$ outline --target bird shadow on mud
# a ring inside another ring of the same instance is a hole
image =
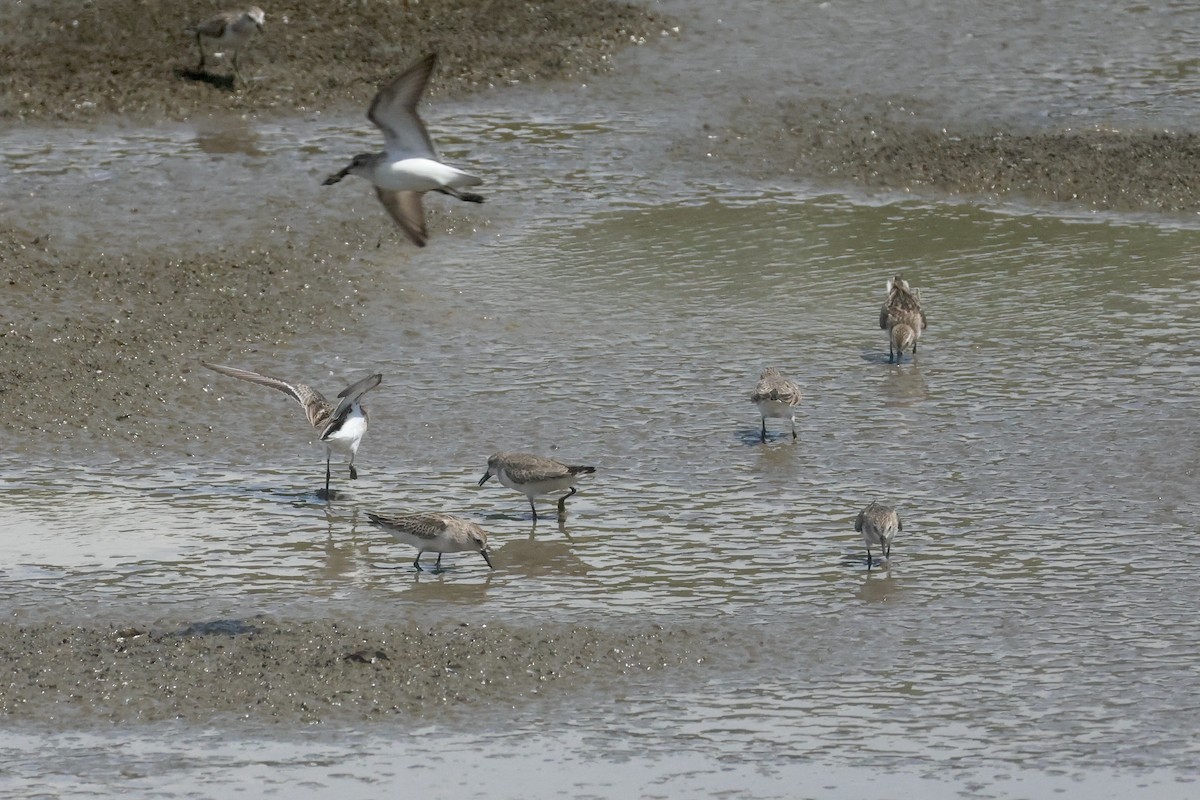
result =
[[[203,83],[228,91],[233,91],[235,87],[235,77],[231,75],[217,75],[204,70],[200,70],[189,68],[176,68],[174,72],[175,76],[180,79]]]

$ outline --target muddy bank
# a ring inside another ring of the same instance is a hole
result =
[[[185,719],[201,723],[220,718],[287,723],[346,722],[444,712],[448,707],[497,705],[510,708],[549,691],[706,663],[703,640],[685,631],[668,631],[657,627],[631,633],[609,632],[586,627],[545,625],[533,630],[509,628],[492,622],[418,624],[414,622],[368,627],[336,622],[286,622],[257,618],[165,627],[129,625],[106,627],[0,625],[0,660],[4,665],[0,688],[0,711],[7,719],[69,722]]]
[[[559,79],[589,74],[606,67],[607,56],[620,47],[659,34],[663,26],[655,16],[628,4],[600,0],[529,2],[525,0],[413,0],[409,3],[344,0],[325,3],[261,2],[267,16],[263,34],[247,46],[238,61],[249,86],[234,86],[227,60],[210,61],[204,74],[194,74],[199,55],[188,27],[232,5],[227,2],[163,0],[95,0],[79,3],[27,0],[0,9],[0,63],[21,66],[0,73],[0,121],[77,121],[112,115],[144,120],[183,119],[197,113],[227,112],[283,114],[365,106],[378,84],[419,55],[435,49],[440,59],[429,94],[466,91],[542,79]]]
[[[246,245],[228,250],[169,257],[154,251],[115,255],[80,252],[79,246],[61,246],[27,230],[0,230],[0,271],[5,301],[0,306],[0,400],[9,411],[3,428],[27,438],[35,433],[52,433],[58,438],[79,435],[137,440],[162,424],[161,413],[184,392],[198,392],[201,386],[192,378],[201,358],[238,349],[248,342],[278,342],[302,332],[328,330],[359,313],[361,275],[348,268],[366,233],[272,241],[272,247]],[[143,446],[154,447],[162,433],[143,440]],[[172,437],[191,433],[175,427]]]
[[[851,184],[870,191],[975,197],[983,201],[1018,200],[1055,203],[1091,210],[1180,214],[1200,212],[1200,136],[1194,133],[1153,130],[971,130],[937,118],[935,112],[910,104],[867,98],[847,98],[843,100],[809,99],[792,101],[773,108],[743,111],[733,126],[712,122],[708,132],[716,138],[702,144],[711,160],[751,169],[756,176],[775,180],[780,175],[794,175],[837,187]],[[689,141],[681,149],[695,153],[697,144]]]

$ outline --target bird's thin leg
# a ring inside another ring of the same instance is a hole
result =
[[[568,498],[576,493],[577,491],[576,487],[571,486],[569,493],[560,498],[558,502],[558,507],[560,512],[565,511],[565,503]]]
[[[872,567],[872,560],[870,548],[868,545],[867,550],[867,566],[869,572]]]
[[[795,425],[795,418],[793,415],[791,419],[792,426],[792,430],[793,440],[795,440],[798,438]]]
[[[235,48],[233,54],[231,62],[234,73],[238,80],[240,80],[243,86],[249,86],[240,72],[238,65],[238,58],[239,50]]]
[[[201,34],[197,32],[196,37],[196,41],[200,54],[200,60],[197,68],[197,72],[203,72],[205,68],[205,55],[201,39]]]
[[[533,498],[531,497],[529,498],[533,519],[535,523],[538,520],[538,516],[534,502]]]
[[[327,460],[325,480],[325,499],[329,500],[330,494],[330,480],[331,476],[330,467],[330,456],[327,452]]]
[[[435,565],[434,571],[437,572],[441,571],[440,563],[443,553],[439,552]]]
[[[760,438],[762,443],[766,443],[767,431],[766,433],[765,415],[762,419]]]
[[[353,462],[354,457],[354,453],[351,453],[351,458],[349,464],[349,468],[350,476],[351,480],[357,480],[358,474]]]
[[[420,564],[420,558],[423,554],[424,551],[419,551],[417,556],[414,561],[414,565],[415,569],[419,572],[424,571]]]

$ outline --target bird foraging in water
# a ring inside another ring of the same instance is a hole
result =
[[[459,190],[463,187],[480,184],[482,179],[440,162],[426,128],[417,113],[417,104],[426,87],[436,61],[436,54],[429,54],[410,66],[379,90],[369,107],[368,118],[382,131],[385,141],[384,152],[357,154],[346,167],[326,179],[322,185],[336,184],[348,175],[358,175],[372,182],[379,200],[409,240],[418,247],[425,247],[428,237],[421,195],[432,190],[468,202],[483,203],[483,196]]]
[[[257,33],[262,33],[265,20],[265,15],[261,8],[253,6],[246,10],[226,11],[209,18],[192,29],[195,36],[200,55],[197,72],[205,71],[206,57],[202,40],[206,38],[215,40],[217,47],[226,47],[232,50],[231,66],[235,75],[244,85],[248,85],[238,67],[238,57],[240,49]]]
[[[448,514],[427,512],[393,515],[384,515],[367,512],[370,522],[388,531],[399,541],[417,548],[418,553],[413,565],[417,571],[423,571],[419,561],[424,552],[432,551],[439,554],[433,571],[439,571],[442,554],[474,550],[480,553],[489,567],[494,569],[487,551],[487,533],[476,523]]]
[[[890,549],[896,533],[902,531],[902,524],[897,513],[892,507],[873,501],[856,517],[855,530],[862,534],[867,550],[867,565],[869,571],[872,565],[871,546],[878,546],[883,560],[890,557]]]
[[[787,379],[777,369],[768,367],[761,374],[755,389],[748,399],[756,404],[762,417],[762,424],[760,437],[762,442],[766,443],[766,417],[791,419],[793,441],[798,438],[795,426],[795,410],[802,400],[801,390],[797,384]]]
[[[926,314],[921,308],[919,291],[912,290],[907,281],[898,275],[887,281],[887,296],[880,313],[879,327],[889,333],[889,363],[899,363],[905,350],[910,350],[915,359],[918,338],[927,327]]]
[[[373,374],[347,387],[338,394],[339,401],[336,406],[328,402],[321,393],[304,384],[287,382],[243,369],[201,362],[206,368],[225,375],[280,390],[296,400],[304,410],[310,425],[320,433],[320,440],[325,446],[327,458],[324,497],[329,499],[330,469],[331,454],[335,449],[349,456],[350,479],[357,479],[354,457],[368,426],[367,408],[361,403],[361,396],[381,383],[382,374]]]
[[[582,475],[596,472],[594,466],[569,465],[559,461],[528,453],[502,452],[489,457],[487,470],[477,484],[481,487],[494,475],[502,485],[525,494],[529,501],[535,522],[538,517],[533,497],[547,493],[569,489],[568,493],[559,499],[558,508],[560,515],[565,513],[565,500],[577,492],[574,485]]]

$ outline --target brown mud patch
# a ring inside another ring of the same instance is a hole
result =
[[[236,3],[168,0],[88,0],[66,3],[48,0],[6,3],[0,11],[0,62],[10,66],[0,73],[0,121],[76,121],[111,115],[147,119],[183,119],[197,113],[225,112],[282,114],[366,105],[378,85],[425,52],[438,51],[440,63],[432,79],[431,93],[455,93],[534,80],[576,77],[607,68],[607,57],[622,46],[658,33],[662,26],[655,16],[628,4],[606,0],[412,0],[408,3],[335,0],[328,2],[261,2],[267,16],[264,31],[245,47],[238,62],[249,86],[233,85],[227,59],[209,60],[207,81],[192,73],[199,59],[195,41],[187,28]]]
[[[766,180],[784,173],[834,186],[853,185],[872,192],[975,198],[985,201],[1025,200],[1090,210],[1184,215],[1200,211],[1200,137],[1193,133],[1156,130],[971,130],[949,123],[939,124],[928,110],[872,98],[851,98],[841,101],[815,99],[792,101],[767,111],[744,111],[733,126],[710,125],[711,138],[703,144],[711,159],[745,167]],[[694,152],[694,142],[682,146]]]
[[[183,719],[198,723],[235,718],[274,723],[350,722],[444,712],[455,706],[512,708],[553,690],[608,681],[624,687],[632,677],[677,670],[707,662],[700,639],[691,633],[651,627],[638,631],[605,631],[584,626],[554,625],[517,629],[498,624],[406,623],[370,627],[329,621],[283,622],[258,617],[247,621],[226,620],[160,629],[127,625],[109,628],[51,624],[31,626],[0,625],[0,712],[6,719],[65,724]]]

